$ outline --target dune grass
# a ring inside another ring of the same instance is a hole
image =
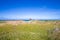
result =
[[[53,30],[51,29],[55,28],[55,24],[51,23],[50,24],[46,23],[37,23],[35,24],[24,24],[14,25],[8,24],[1,26],[0,27],[0,40],[49,40],[47,39],[48,33],[47,35],[48,30]],[[56,25],[59,27],[60,25]]]

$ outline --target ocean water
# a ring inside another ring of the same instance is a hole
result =
[[[32,20],[23,20],[26,22],[30,22]]]

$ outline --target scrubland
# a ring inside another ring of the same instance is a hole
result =
[[[2,22],[0,23],[0,40],[60,40],[58,37],[60,37],[60,36],[56,37],[56,34],[58,35],[58,33],[60,33],[60,32],[57,31],[57,32],[53,33],[53,31],[55,31],[56,28],[60,28],[60,21],[57,21],[57,20],[56,21],[28,21],[28,22],[25,22],[25,21],[6,21],[2,23]],[[54,35],[52,36],[52,35]],[[57,33],[58,32],[58,33]],[[56,34],[55,33],[56,33]],[[60,34],[59,35],[60,35]]]

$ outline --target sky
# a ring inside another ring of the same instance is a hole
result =
[[[0,18],[4,18],[13,19],[30,19],[28,18],[37,19],[60,19],[60,0],[0,0]]]

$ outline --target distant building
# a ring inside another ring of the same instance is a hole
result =
[[[32,20],[32,18],[29,19]]]

